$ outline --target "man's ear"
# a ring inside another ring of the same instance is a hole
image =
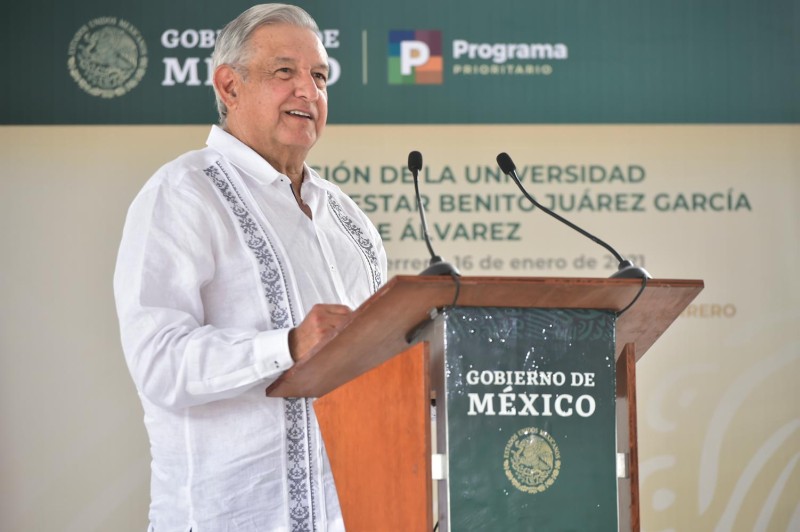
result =
[[[214,85],[220,98],[223,102],[228,110],[235,109],[238,103],[238,89],[241,82],[241,77],[230,65],[224,64],[218,67],[214,73],[213,80]]]

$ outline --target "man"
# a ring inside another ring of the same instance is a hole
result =
[[[265,388],[347,318],[351,310],[379,288],[386,277],[386,257],[377,231],[353,202],[336,187],[318,177],[303,161],[326,125],[328,60],[314,21],[306,12],[293,6],[266,4],[250,8],[221,31],[213,54],[214,84],[221,127],[213,126],[205,149],[185,154],[157,171],[134,200],[126,221],[114,281],[123,349],[144,408],[152,455],[150,531],[194,531],[342,530],[341,511],[310,400],[266,398]]]

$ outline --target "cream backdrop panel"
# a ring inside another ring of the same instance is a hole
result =
[[[525,173],[525,185],[541,202],[556,197],[559,212],[627,254],[657,278],[703,279],[707,286],[692,306],[638,363],[639,421],[642,523],[645,530],[800,530],[800,396],[800,288],[797,275],[800,246],[800,127],[794,126],[330,126],[309,161],[358,200],[385,235],[392,273],[414,274],[424,267],[427,251],[419,236],[417,214],[407,208],[414,188],[402,171],[409,149],[423,151],[427,177],[420,185],[428,200],[435,251],[470,275],[557,276],[609,276],[608,252],[538,211],[530,212],[511,182],[497,178],[495,154],[506,150]],[[203,145],[208,128],[196,126],[76,127],[1,127],[0,229],[0,404],[3,426],[0,444],[0,530],[142,531],[147,523],[149,456],[141,409],[120,349],[110,281],[126,208],[147,177],[175,155]],[[566,182],[569,168],[595,176],[597,182]],[[561,171],[561,182],[545,179]]]

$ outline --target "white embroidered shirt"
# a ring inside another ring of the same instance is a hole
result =
[[[309,400],[266,398],[265,387],[293,364],[288,349],[288,333],[315,303],[341,303],[356,308],[386,280],[386,257],[377,230],[349,197],[307,167],[300,195],[314,214],[311,220],[298,208],[287,179],[243,143],[216,126],[211,131],[205,149],[188,153],[161,168],[145,185],[129,208],[115,272],[114,285],[124,355],[142,402],[152,455],[150,528],[156,532],[217,531],[342,530],[341,513]]]

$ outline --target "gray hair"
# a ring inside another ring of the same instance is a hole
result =
[[[212,55],[212,72],[216,72],[217,68],[222,65],[240,65],[247,62],[250,53],[249,46],[249,40],[254,31],[264,25],[277,24],[286,24],[309,29],[319,35],[319,29],[317,24],[311,16],[303,9],[293,5],[274,3],[256,5],[248,9],[226,25],[220,32],[216,40],[214,51]],[[219,124],[224,127],[226,123],[227,108],[214,86],[216,105],[219,115]]]

